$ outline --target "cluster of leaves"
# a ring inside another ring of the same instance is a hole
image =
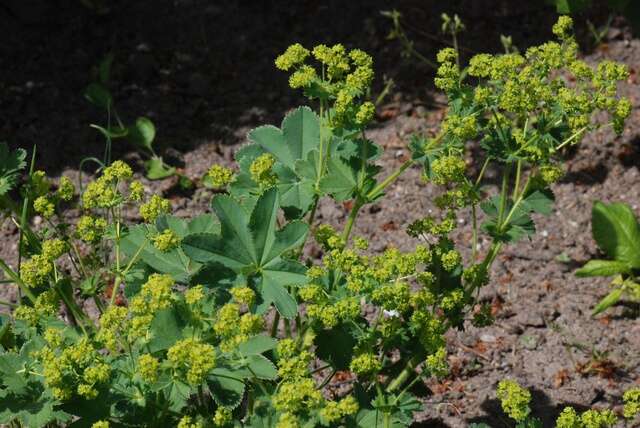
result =
[[[21,222],[26,238],[19,245],[21,263],[16,271],[2,262],[6,276],[21,289],[22,297],[10,318],[0,317],[0,397],[7,410],[0,413],[0,422],[37,426],[56,423],[100,427],[113,425],[201,427],[408,426],[421,403],[410,391],[423,378],[448,374],[445,333],[468,320],[481,327],[492,322],[489,309],[477,303],[477,290],[488,282],[491,264],[504,244],[535,233],[531,212],[550,213],[552,201],[548,185],[562,173],[552,164],[555,153],[594,127],[589,117],[598,102],[616,106],[615,81],[624,71],[609,62],[594,74],[595,83],[568,87],[554,71],[567,60],[576,61],[565,18],[557,24],[564,43],[534,48],[525,56],[477,57],[465,73],[458,68],[456,51],[443,51],[437,83],[445,89],[451,104],[440,133],[434,138],[416,137],[412,143],[413,157],[379,181],[376,160],[383,150],[366,137],[365,129],[375,112],[367,98],[373,73],[371,57],[362,51],[321,45],[309,50],[296,43],[275,61],[277,68],[292,72],[289,82],[319,104],[318,112],[303,106],[286,115],[280,127],[262,126],[248,133],[250,143],[236,152],[237,171],[215,164],[207,174],[208,184],[220,190],[212,200],[212,211],[188,220],[170,216],[170,202],[157,194],[145,199],[143,184],[134,180],[131,168],[119,160],[111,164],[77,196],[73,185],[65,178],[54,192],[46,182],[32,206],[48,223],[37,233]],[[416,243],[413,252],[391,248],[372,256],[365,240],[351,234],[362,207],[384,196],[385,189],[410,166],[421,165],[425,177],[446,189],[436,200],[443,216],[419,218],[406,230]],[[487,198],[481,188],[483,172],[471,179],[464,160],[465,142],[479,139],[486,154],[485,167],[494,162],[504,176],[500,195]],[[473,258],[465,264],[450,235],[455,228],[458,210],[471,206],[474,226]],[[341,231],[316,222],[315,214],[322,199],[346,203],[351,210]],[[348,390],[330,399],[325,388],[338,372],[348,372]],[[311,236],[323,250],[320,261],[304,259],[304,247]],[[494,241],[479,263],[477,237],[483,230]],[[563,93],[566,101],[584,95],[589,107],[563,106],[553,96]],[[65,223],[61,210],[77,206],[84,215],[74,224]],[[136,208],[143,222],[129,225],[124,218]],[[465,74],[483,77],[475,87],[463,82]],[[482,230],[478,224],[476,206],[487,214]],[[86,308],[95,306],[98,316],[89,316]]]
[[[543,428],[541,420],[531,415],[532,411],[530,407],[531,393],[513,380],[503,380],[498,385],[496,395],[501,404],[502,409],[509,418],[516,422],[516,428]],[[610,428],[617,425],[620,421],[613,411],[608,409],[590,409],[579,413],[572,407],[565,407],[558,416],[555,424],[556,428]],[[623,415],[628,422],[633,423],[640,415],[640,388],[633,388],[626,391],[623,395],[624,410]],[[484,423],[471,424],[471,428],[490,428],[490,426]]]
[[[126,126],[120,118],[115,107],[114,98],[109,88],[112,64],[114,56],[110,53],[99,64],[95,73],[95,80],[86,87],[84,95],[89,102],[104,111],[107,116],[107,124],[103,126],[92,124],[91,127],[99,131],[106,140],[104,160],[91,159],[103,165],[109,165],[111,161],[112,140],[126,139],[149,158],[145,164],[147,179],[157,180],[173,176],[176,172],[176,168],[166,164],[162,157],[158,155],[153,145],[156,134],[155,124],[148,117],[138,117],[134,123]],[[187,177],[180,177],[184,181]]]
[[[594,309],[593,314],[598,314],[617,303],[622,297],[627,296],[634,301],[640,301],[640,279],[638,275],[640,271],[640,226],[631,208],[623,203],[605,204],[596,200],[592,210],[592,235],[599,247],[611,260],[593,259],[575,272],[578,277],[590,277],[597,276],[614,277],[611,283],[613,289],[600,302]]]

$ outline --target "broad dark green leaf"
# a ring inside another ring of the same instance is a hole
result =
[[[13,421],[19,421],[22,426],[35,428],[44,427],[48,424],[57,422],[63,424],[71,420],[71,415],[61,410],[57,409],[57,402],[46,392],[41,384],[35,384],[29,394],[25,395],[19,395],[6,391],[0,390],[0,424],[8,424]]]
[[[527,212],[533,212],[548,215],[553,211],[553,205],[554,201],[553,196],[550,192],[546,192],[537,190],[525,197],[522,202],[522,209]]]
[[[166,178],[172,176],[176,173],[176,169],[172,167],[166,165],[161,157],[157,156],[153,156],[152,158],[145,162],[146,175],[148,179],[153,180],[158,180]]]
[[[174,343],[182,338],[184,330],[188,323],[186,319],[184,319],[176,308],[172,307],[173,308],[163,309],[156,313],[150,327],[149,332],[151,336],[148,346],[150,352],[154,352],[170,348]]]
[[[356,171],[345,161],[338,157],[333,157],[328,161],[327,168],[327,174],[320,180],[320,190],[324,193],[332,195],[338,202],[347,200],[353,198],[355,193],[358,188],[358,179]]]
[[[353,355],[353,350],[357,343],[357,341],[349,325],[341,324],[329,330],[322,330],[318,332],[314,341],[316,348],[316,355],[322,360],[332,365],[332,367],[338,370],[347,370],[352,359]]]
[[[592,230],[593,236],[600,248],[608,255],[616,260],[626,263],[633,268],[640,268],[640,227],[632,210],[627,205],[620,203],[605,204],[598,201],[594,203],[592,211]]]
[[[156,135],[156,130],[155,126],[151,120],[145,117],[138,117],[135,124],[129,127],[129,139],[132,143],[148,150],[148,151],[153,152],[152,145]]]
[[[26,150],[19,148],[11,152],[6,142],[0,142],[0,196],[5,194],[14,187],[19,177],[20,171],[25,168],[26,164],[25,160],[26,156]]]
[[[241,172],[235,182],[229,187],[230,193],[235,196],[258,195],[262,189],[252,180],[249,172],[251,163],[259,156],[265,153],[270,153],[276,160],[273,170],[278,177],[278,185],[280,204],[289,218],[299,218],[309,210],[315,194],[314,184],[317,180],[315,175],[310,176],[308,167],[303,171],[298,168],[299,162],[305,162],[313,156],[312,151],[317,153],[320,142],[320,126],[318,118],[312,110],[307,107],[300,107],[287,115],[282,122],[281,129],[273,126],[261,126],[249,132],[248,137],[251,143],[238,151],[236,156]],[[326,140],[331,136],[325,136]]]
[[[86,88],[84,94],[85,98],[91,103],[98,107],[106,110],[111,108],[112,104],[112,97],[110,93],[106,87],[99,83],[90,83]]]
[[[272,302],[285,317],[293,317],[297,312],[297,304],[285,287],[306,284],[305,267],[299,263],[283,259],[283,254],[303,243],[308,230],[306,224],[295,221],[290,223],[281,230],[276,230],[279,199],[277,189],[273,188],[266,191],[258,200],[250,216],[247,216],[243,208],[231,197],[222,195],[215,198],[212,205],[221,223],[221,235],[206,234],[198,233],[186,236],[182,243],[182,248],[187,255],[198,262],[218,262],[240,274],[247,276],[253,275],[262,301],[258,306],[258,311],[265,311]]]
[[[236,372],[222,367],[219,367],[212,370],[212,372],[208,379],[207,383],[214,399],[218,405],[233,409],[237,407],[241,403],[245,388],[245,385],[242,379]]]
[[[277,345],[277,340],[267,335],[261,334],[252,337],[243,343],[238,346],[238,350],[241,354],[248,355],[258,355],[270,350],[274,349]]]
[[[260,379],[272,380],[276,379],[278,375],[278,371],[273,363],[267,358],[261,355],[250,355],[247,359],[247,367],[254,376]]]
[[[131,227],[128,232],[121,240],[121,250],[131,258],[138,254],[139,259],[148,265],[157,272],[169,274],[178,282],[188,282],[191,275],[198,271],[201,265],[193,261],[186,256],[180,248],[178,248],[165,252],[156,249],[148,237],[152,236],[157,233],[157,229],[153,226],[144,224]]]

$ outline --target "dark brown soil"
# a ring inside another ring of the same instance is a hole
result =
[[[141,114],[149,116],[158,124],[158,145],[183,165],[185,175],[197,180],[213,163],[229,164],[249,128],[261,123],[279,123],[283,113],[301,101],[286,88],[286,76],[273,72],[272,59],[290,43],[342,42],[374,52],[379,69],[398,83],[395,91],[379,110],[381,121],[368,135],[387,150],[380,163],[389,172],[406,158],[408,137],[414,132],[433,132],[442,114],[440,97],[432,95],[430,69],[400,59],[398,45],[384,40],[389,24],[378,12],[392,7],[384,1],[325,2],[245,2],[167,1],[111,2],[111,13],[100,17],[75,4],[15,0],[0,8],[0,25],[7,40],[0,47],[0,140],[25,147],[38,144],[40,166],[56,177],[63,173],[75,177],[81,158],[100,155],[104,144],[88,125],[105,119],[81,97],[92,68],[109,49],[115,51],[114,91],[121,115],[130,120]],[[594,319],[590,309],[607,293],[607,279],[576,279],[573,270],[598,253],[590,233],[590,211],[593,200],[628,202],[640,215],[640,91],[636,78],[640,61],[640,41],[614,26],[608,41],[586,56],[592,61],[606,57],[629,64],[633,76],[621,88],[635,107],[622,138],[605,131],[595,133],[567,157],[568,176],[554,187],[556,205],[552,216],[535,218],[538,232],[533,239],[507,248],[494,266],[492,281],[482,292],[482,298],[492,303],[497,319],[495,326],[449,334],[450,363],[454,373],[442,382],[430,381],[423,411],[416,415],[416,426],[464,427],[475,420],[505,426],[494,395],[498,380],[511,377],[532,390],[535,413],[549,426],[564,405],[620,408],[621,393],[631,385],[640,385],[640,327],[638,306],[625,302]],[[407,224],[435,209],[432,201],[439,189],[422,182],[418,168],[407,171],[388,192],[387,198],[365,210],[354,232],[370,239],[374,252],[392,245],[408,250],[416,243],[403,232]],[[470,8],[453,1],[446,12],[458,12],[469,27],[461,42],[470,51],[499,50],[498,34],[512,34],[520,47],[548,37],[553,15],[542,6],[528,5],[514,11],[507,1],[478,1]],[[427,56],[443,45],[437,23],[444,2],[402,2],[395,5],[404,12],[413,28],[426,33],[411,32]],[[211,194],[202,188],[188,194],[175,190],[175,179],[145,183],[149,191],[165,192],[172,200],[177,215],[186,216],[206,210]],[[16,230],[8,220],[0,229],[0,257],[15,263]],[[319,210],[320,220],[337,224],[346,220],[346,208],[326,202]],[[470,242],[469,217],[461,214],[456,239],[462,244]],[[140,156],[124,143],[116,147],[116,154],[140,166]],[[15,299],[14,289],[0,291],[2,299]]]

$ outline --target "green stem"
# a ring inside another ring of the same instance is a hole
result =
[[[480,183],[482,179],[488,165],[491,159],[491,157],[487,157],[485,160],[481,169],[475,183],[475,187],[477,187]]]
[[[272,337],[276,337],[277,332],[280,318],[280,315],[278,311],[276,310],[270,331],[271,338]]]
[[[383,428],[391,428],[391,414],[388,412],[390,411],[384,411],[383,414]]]
[[[589,127],[585,126],[572,135],[561,143],[556,149],[556,150],[560,150],[561,149],[578,137]]]
[[[409,376],[414,373],[415,369],[422,361],[421,354],[416,354],[407,361],[406,365],[396,378],[392,380],[386,388],[386,392],[389,393],[393,392],[401,387],[406,381]]]
[[[34,304],[36,300],[36,297],[31,291],[27,285],[23,282],[19,275],[8,266],[4,261],[5,260],[0,259],[0,268],[4,271],[7,276],[12,279],[14,283],[18,285],[18,286],[22,291],[29,299]]]
[[[120,267],[120,224],[119,220],[116,220],[116,228],[115,246],[116,272],[112,289],[110,300],[110,306],[113,306],[115,302],[116,296],[119,290],[121,276]]]
[[[367,196],[367,200],[372,201],[377,197],[392,183],[407,169],[413,164],[414,160],[411,159],[404,162],[400,167],[400,168],[390,175],[370,192]]]
[[[477,204],[473,203],[471,209],[472,207],[472,262],[475,262],[477,254],[478,240],[478,233],[477,210],[476,205]]]
[[[363,205],[359,198],[355,200],[344,229],[342,234],[342,238],[347,245],[348,240],[359,211]]]
[[[57,284],[54,288],[57,293],[62,300],[65,304],[65,305],[69,310],[71,316],[76,323],[82,330],[85,335],[87,335],[87,331],[85,327],[85,320],[82,313],[80,313],[75,302],[72,302],[60,288]]]
[[[499,229],[503,223],[504,215],[506,210],[507,202],[507,198],[509,179],[510,174],[511,164],[507,164],[503,174],[502,181],[501,191],[500,196],[500,203],[497,222]]]
[[[290,321],[287,317],[286,319],[285,317],[284,322],[285,333],[288,338],[291,338],[292,336]]]
[[[335,375],[337,372],[338,371],[334,368],[331,372],[316,389],[321,390],[328,384]]]
[[[520,158],[517,162],[516,167],[516,173],[515,182],[512,195],[512,199],[515,201],[518,195],[518,192],[520,187],[521,173],[522,165],[522,161]]]
[[[3,305],[11,308],[15,308],[19,306],[18,305],[4,300],[0,300],[0,305]]]
[[[518,195],[512,207],[504,220],[503,224],[500,226],[500,230],[509,223],[516,210],[524,198],[524,196],[527,192],[531,182],[531,176],[529,176],[522,190]]]

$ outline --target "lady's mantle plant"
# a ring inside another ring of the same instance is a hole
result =
[[[125,163],[115,162],[82,192],[78,204],[84,215],[74,224],[64,224],[59,210],[73,203],[74,189],[65,180],[55,192],[42,191],[31,207],[49,222],[45,230],[24,232],[36,238],[20,242],[21,264],[17,271],[2,263],[6,274],[24,294],[11,318],[2,318],[0,366],[0,422],[36,426],[70,423],[86,426],[276,427],[351,426],[407,426],[421,405],[410,389],[427,376],[445,376],[448,370],[444,335],[451,327],[460,328],[467,319],[479,326],[491,322],[490,311],[476,303],[478,289],[489,281],[490,266],[504,244],[535,233],[531,212],[550,213],[553,198],[548,186],[563,174],[556,156],[600,125],[592,121],[595,111],[608,110],[618,131],[629,111],[628,101],[616,99],[616,82],[627,76],[623,66],[604,61],[595,70],[577,58],[568,18],[562,18],[553,29],[561,40],[532,48],[524,55],[475,56],[464,71],[457,67],[457,52],[447,48],[437,56],[441,65],[436,82],[448,95],[450,107],[437,136],[415,138],[411,145],[413,157],[380,181],[376,161],[383,150],[366,137],[365,129],[374,116],[373,104],[367,101],[373,74],[371,57],[362,51],[321,45],[311,51],[296,43],[275,61],[278,68],[290,73],[289,86],[300,89],[319,108],[299,107],[286,116],[280,127],[262,126],[248,133],[249,143],[236,153],[237,171],[213,165],[205,180],[222,191],[212,200],[212,213],[185,220],[170,215],[170,202],[156,195],[145,200],[144,190]],[[425,177],[446,189],[436,200],[443,216],[418,219],[407,230],[417,240],[414,250],[406,253],[393,248],[371,255],[367,241],[351,234],[361,208],[383,197],[387,187],[410,166],[423,166]],[[473,257],[466,263],[449,236],[456,226],[456,212],[470,206],[474,228]],[[317,207],[324,199],[350,203],[350,214],[340,230],[316,222]],[[484,155],[481,171],[472,178],[463,159],[466,142],[479,141]],[[502,172],[500,195],[486,197],[480,187],[489,164]],[[311,238],[323,249],[322,260],[304,260],[304,247]],[[348,388],[332,395],[327,387],[338,372],[346,373]],[[128,205],[138,207],[143,224],[126,224],[124,214]],[[479,233],[486,233],[494,242],[482,256],[476,245]],[[95,306],[98,317],[87,316],[88,307]],[[481,227],[477,207],[486,213]]]

